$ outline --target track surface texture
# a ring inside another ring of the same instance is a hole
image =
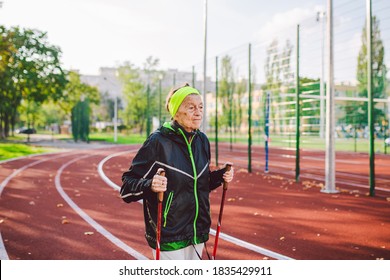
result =
[[[390,156],[376,156],[377,191],[375,197],[368,197],[368,158],[366,154],[336,153],[336,182],[339,193],[331,194],[321,192],[324,176],[324,152],[301,151],[301,180],[297,184],[294,179],[295,158],[292,150],[270,149],[270,173],[264,174],[264,153],[261,147],[253,147],[252,173],[247,172],[247,152],[245,146],[235,145],[231,152],[228,145],[222,143],[219,147],[219,164],[232,160],[235,168],[235,178],[230,184],[227,192],[220,238],[218,245],[217,259],[239,259],[243,260],[270,259],[296,259],[315,260],[332,259],[363,260],[390,259]],[[55,259],[68,260],[103,259],[107,260],[130,259],[152,259],[152,253],[145,240],[142,207],[140,203],[125,204],[120,198],[117,188],[121,183],[121,175],[128,168],[140,145],[111,145],[95,149],[65,150],[59,153],[28,157],[0,163],[0,199],[1,259]],[[216,230],[222,187],[211,193],[212,229]],[[207,247],[210,254],[213,250],[214,235],[210,235]],[[211,162],[215,169],[215,158]]]

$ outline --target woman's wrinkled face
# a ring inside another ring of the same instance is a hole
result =
[[[178,110],[174,118],[187,132],[190,132],[200,128],[202,123],[203,115],[203,102],[201,96],[197,94],[191,94],[186,97],[183,101]]]

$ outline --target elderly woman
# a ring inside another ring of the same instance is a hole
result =
[[[122,177],[121,197],[127,203],[143,199],[144,217],[146,232],[146,241],[156,254],[157,192],[164,192],[160,250],[162,259],[200,259],[205,242],[209,239],[209,233],[211,224],[209,198],[209,192],[221,185],[224,181],[229,182],[233,179],[233,167],[229,172],[225,168],[215,171],[210,171],[210,144],[205,134],[199,131],[203,116],[203,106],[202,97],[198,91],[187,84],[182,87],[173,90],[168,94],[166,106],[172,117],[172,121],[166,123],[160,128],[151,134],[140,149],[134,159],[129,170],[124,173]],[[156,174],[159,168],[163,168],[166,176],[160,176]]]

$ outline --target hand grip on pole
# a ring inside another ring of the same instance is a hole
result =
[[[166,177],[165,176],[165,170],[161,168],[160,167],[157,171],[157,175],[162,176]],[[158,192],[157,199],[158,197],[158,202],[162,202],[163,200],[164,192]]]
[[[226,171],[230,171],[232,166],[232,164],[228,163],[226,165]],[[223,189],[226,190],[228,189],[228,184],[229,183],[225,182],[223,184]]]

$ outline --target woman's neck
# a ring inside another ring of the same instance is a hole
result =
[[[176,127],[182,130],[184,134],[189,141],[191,141],[191,140],[196,133],[196,130],[189,131],[187,130],[180,124],[175,120],[172,123],[172,127]]]

